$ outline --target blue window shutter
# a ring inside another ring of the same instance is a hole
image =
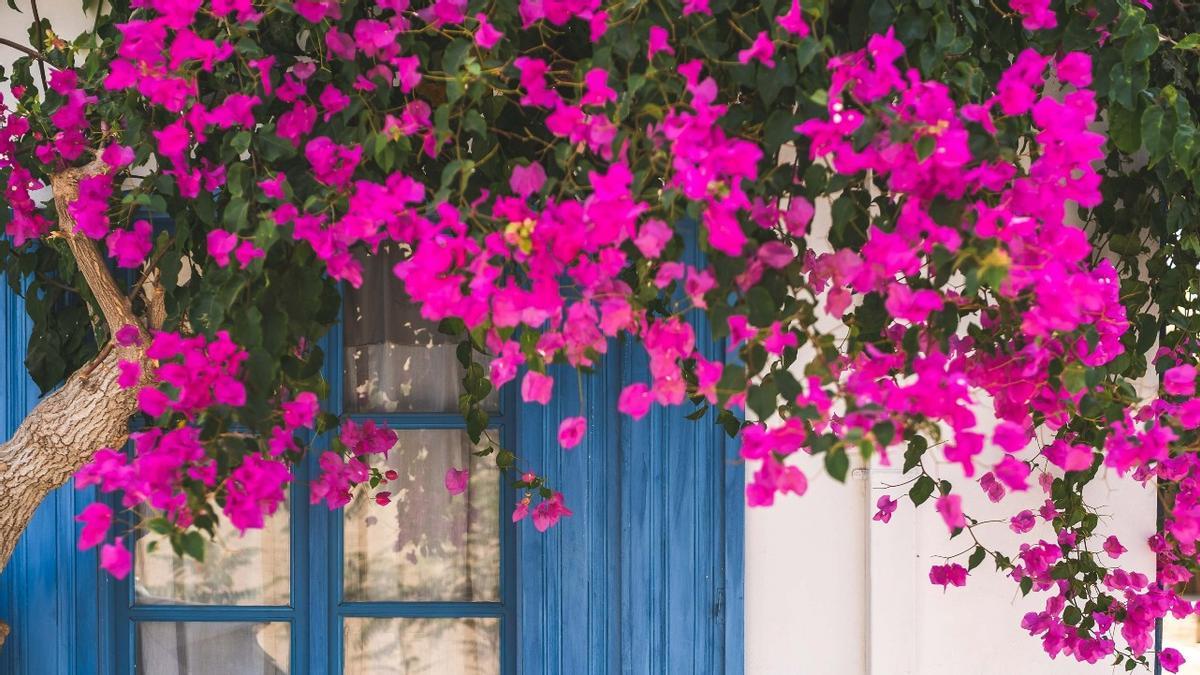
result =
[[[75,545],[78,529],[73,517],[93,498],[92,491],[76,492],[70,483],[47,496],[31,520],[0,579],[0,617],[10,623],[12,632],[0,653],[0,672],[55,674],[98,673],[98,621],[100,602],[95,551],[77,552]],[[0,433],[8,439],[38,399],[38,390],[28,375],[24,364],[30,327],[22,300],[5,285],[0,292],[0,372],[4,386],[0,417]]]
[[[695,423],[684,418],[687,408],[657,408],[638,422],[616,413],[616,399],[623,384],[650,380],[642,348],[613,343],[598,373],[583,378],[584,412],[591,425],[582,445],[565,451],[557,443],[557,425],[563,417],[580,414],[575,371],[555,368],[556,396],[549,406],[527,405],[520,410],[517,454],[561,491],[574,515],[542,535],[526,522],[520,541],[520,657],[519,673],[723,673],[738,675],[742,672],[742,471],[734,459],[734,446],[714,424],[711,412]],[[711,359],[722,355],[712,342],[701,347]],[[702,343],[709,330],[701,326],[697,333]]]

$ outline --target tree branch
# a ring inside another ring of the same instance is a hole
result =
[[[147,383],[150,363],[144,354],[148,339],[144,325],[132,311],[129,299],[121,292],[96,243],[78,231],[67,207],[78,197],[80,179],[104,173],[108,167],[98,159],[83,167],[67,169],[50,177],[61,231],[111,333],[129,324],[137,327],[143,338],[138,345],[122,346],[111,339],[91,362],[68,377],[62,386],[40,400],[18,427],[10,439],[0,445],[0,571],[4,568],[38,505],[50,491],[62,485],[102,447],[119,448],[126,444],[130,419],[137,410],[137,387],[120,387],[121,361],[133,361],[142,365],[142,384]],[[0,621],[0,646],[8,634],[8,626]]]
[[[14,49],[23,53],[37,60],[42,63],[46,63],[44,57],[36,51],[9,39],[0,37],[0,44]]]
[[[83,167],[67,169],[52,176],[51,181],[59,223],[59,229],[66,240],[79,269],[98,304],[110,331],[114,334],[127,324],[135,326],[144,334],[145,330],[133,312],[129,300],[120,290],[95,242],[78,231],[67,207],[78,198],[80,180],[104,173],[107,167],[101,160],[97,159]]]

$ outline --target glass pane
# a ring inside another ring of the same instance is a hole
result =
[[[137,602],[143,604],[268,605],[286,605],[289,601],[289,580],[290,560],[289,531],[290,521],[286,502],[274,516],[267,518],[265,528],[261,530],[248,530],[243,537],[225,518],[221,520],[215,540],[207,542],[203,565],[190,557],[180,558],[162,536],[148,535],[139,539],[135,556],[135,589]],[[151,552],[150,543],[156,541],[156,548]]]
[[[1200,616],[1192,614],[1180,619],[1168,614],[1163,620],[1162,639],[1164,648],[1168,647],[1177,649],[1186,661],[1179,671],[1179,675],[1200,675]],[[1193,595],[1184,596],[1189,600],[1194,602],[1197,598]]]
[[[472,453],[477,450],[463,430],[455,429],[397,430],[398,439],[386,460],[376,455],[373,464],[382,470],[395,469],[399,478],[373,491],[361,485],[344,514],[344,592],[348,601],[494,601],[499,599],[499,472],[492,457],[475,457]],[[443,483],[448,468],[462,469],[470,465],[469,489],[458,495],[450,496]],[[390,491],[392,504],[378,506],[373,496],[382,490]]]
[[[363,284],[359,289],[348,288],[344,298],[344,340],[345,410],[352,413],[391,412],[458,412],[458,398],[461,393],[462,368],[456,357],[457,341],[437,330],[437,323],[422,319],[418,306],[410,302],[403,292],[401,282],[393,276],[392,268],[401,259],[397,246],[381,246],[378,254],[364,259]],[[485,402],[485,407],[495,411],[497,398],[494,392]],[[476,354],[476,360],[485,361],[482,355]]]
[[[289,672],[290,650],[290,625],[285,622],[138,622],[137,672],[147,675],[284,675]]]
[[[443,619],[345,618],[344,675],[416,675],[421,674],[492,675],[500,673],[499,654],[500,619],[468,618]]]

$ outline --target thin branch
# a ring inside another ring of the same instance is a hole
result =
[[[41,54],[34,50],[9,39],[0,37],[0,45],[4,45],[19,51],[39,61],[39,63],[44,63],[45,59]]]
[[[37,61],[42,83],[43,91],[49,91],[45,67],[45,60],[41,55],[42,50],[39,42],[35,38],[34,48],[39,55]],[[30,0],[34,21],[37,29],[34,35],[40,37],[43,35],[42,30],[42,25],[37,0]]]

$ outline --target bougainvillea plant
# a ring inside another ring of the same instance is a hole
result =
[[[483,398],[511,382],[525,401],[545,403],[566,387],[547,367],[562,362],[586,374],[622,336],[647,352],[652,380],[624,387],[618,410],[637,419],[659,405],[724,426],[753,473],[746,497],[752,507],[807,488],[795,454],[819,455],[838,480],[856,463],[902,463],[906,489],[880,497],[875,520],[888,521],[897,508],[934,507],[953,537],[966,530],[975,544],[929,572],[931,583],[960,587],[985,560],[1046,604],[1021,623],[1051,654],[1133,668],[1150,663],[1156,619],[1195,611],[1178,591],[1196,573],[1200,525],[1200,399],[1196,395],[1200,142],[1192,109],[1199,105],[1200,9],[1170,0],[850,0],[630,0],[433,0],[116,0],[92,11],[94,29],[70,40],[36,17],[7,82],[0,128],[0,170],[8,205],[1,256],[33,322],[28,368],[47,395],[0,453],[6,468],[37,453],[72,414],[73,454],[34,489],[5,483],[4,499],[33,499],[68,478],[121,495],[122,517],[101,503],[86,508],[81,546],[101,546],[102,565],[120,577],[131,563],[120,534],[136,512],[180,552],[198,556],[220,518],[245,532],[277,510],[312,434],[334,433],[310,497],[337,508],[365,481],[386,504],[388,479],[364,460],[391,447],[393,432],[322,414],[321,337],[339,317],[339,284],[360,285],[362,260],[390,241],[404,253],[393,272],[423,315],[459,340],[465,390],[460,405],[474,439],[488,427]],[[1083,488],[1109,474],[1156,485],[1165,516],[1149,542],[1105,539]],[[525,489],[512,517],[544,530],[569,514],[570,501],[513,448],[486,449]],[[1015,512],[1006,527],[1028,536],[1016,551],[989,547],[988,528],[963,510],[963,493],[981,489],[995,502],[1012,492],[1045,493],[1041,510]],[[695,316],[729,347],[730,358],[713,361],[696,351]],[[1120,567],[1121,553],[1148,545],[1159,560],[1155,578]],[[562,419],[558,441],[569,449],[588,433],[585,418]],[[0,552],[2,565],[28,518],[22,506]],[[452,494],[466,489],[466,471],[452,470],[444,480]],[[129,453],[121,449],[132,417],[142,420]],[[952,481],[928,470],[939,461],[958,465]],[[1138,396],[1137,381],[1161,382],[1156,396]],[[1058,535],[1048,542],[1030,531],[1042,520]],[[1177,669],[1179,653],[1163,649],[1162,666]],[[828,215],[828,231],[813,229],[815,211]],[[696,241],[705,262],[683,254]]]

